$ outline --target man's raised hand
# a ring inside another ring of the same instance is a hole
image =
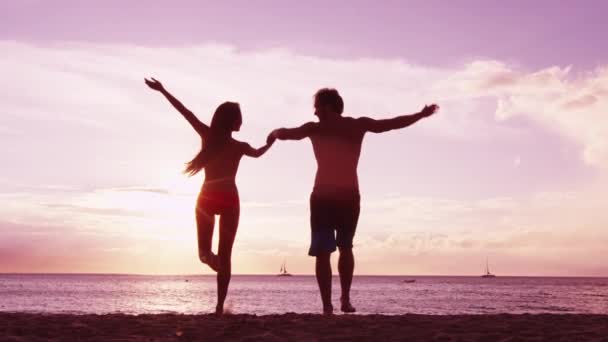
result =
[[[162,83],[155,79],[156,78],[151,78],[151,80],[145,78],[145,83],[152,89],[158,91],[160,91],[164,89]]]
[[[423,117],[428,117],[434,114],[439,108],[439,106],[435,104],[431,104],[433,105],[426,105],[420,113],[421,113]]]

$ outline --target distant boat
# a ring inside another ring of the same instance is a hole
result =
[[[288,276],[292,276],[291,274],[287,272],[286,268],[286,264],[284,261],[283,264],[282,263],[281,268],[279,274],[277,274],[277,276],[282,277]]]
[[[488,260],[486,260],[486,273],[481,276],[483,278],[495,278],[496,276],[494,274],[490,273],[489,267]]]
[[[412,283],[416,282],[416,279],[406,279],[401,282],[405,283]]]

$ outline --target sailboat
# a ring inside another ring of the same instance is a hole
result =
[[[281,268],[279,274],[277,274],[277,276],[282,277],[288,276],[292,276],[291,274],[287,272],[286,268],[286,264],[284,261],[283,264],[282,263]]]
[[[497,277],[494,274],[490,273],[489,268],[488,260],[486,258],[486,273],[481,276],[483,278],[492,278]]]

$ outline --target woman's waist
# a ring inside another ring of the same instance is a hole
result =
[[[240,200],[237,187],[231,188],[226,188],[204,187],[204,185],[199,194],[197,201],[199,205],[206,202],[208,203],[239,204]]]
[[[206,179],[202,186],[199,196],[200,197],[231,198],[238,198],[238,189],[233,179]]]
[[[206,178],[202,186],[202,191],[206,190],[229,191],[238,191],[236,183],[234,178]]]
[[[239,196],[238,189],[235,188],[231,189],[204,188],[202,188],[199,194],[199,198],[203,197],[210,198],[237,198],[238,200]]]

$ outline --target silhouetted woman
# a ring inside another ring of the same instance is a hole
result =
[[[216,110],[213,116],[210,127],[198,120],[196,116],[166,90],[160,82],[152,78],[151,80],[145,79],[146,84],[151,88],[163,94],[167,99],[186,119],[200,136],[202,140],[202,149],[188,164],[184,172],[192,176],[196,174],[201,170],[205,169],[205,179],[196,203],[196,213],[199,259],[217,272],[218,301],[216,308],[216,314],[222,314],[224,304],[231,275],[231,253],[239,221],[240,207],[239,195],[235,182],[235,178],[241,157],[245,155],[256,158],[262,156],[270,147],[275,140],[269,139],[266,145],[258,149],[252,148],[249,144],[232,139],[232,132],[239,130],[242,123],[242,117],[238,102],[223,102]],[[211,248],[215,219],[215,215],[219,215],[219,246],[217,255],[212,253]]]

